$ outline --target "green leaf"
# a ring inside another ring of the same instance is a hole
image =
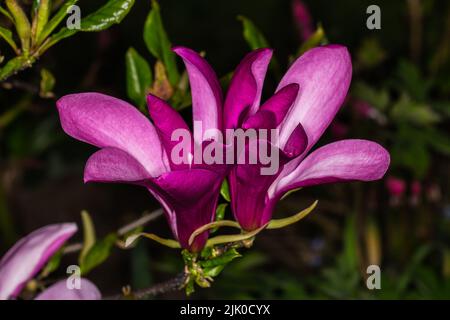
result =
[[[225,265],[219,265],[217,266],[208,268],[204,268],[203,271],[203,275],[207,277],[217,277],[225,267]]]
[[[362,82],[356,82],[353,88],[352,93],[355,97],[365,101],[371,105],[382,111],[386,109],[390,103],[390,99],[388,91],[384,89],[378,90]]]
[[[27,55],[29,51],[30,47],[31,28],[30,23],[27,16],[21,7],[16,0],[6,0],[6,4],[14,20],[14,23],[16,27],[17,33],[21,41],[22,45],[22,49],[25,55]]]
[[[140,107],[141,111],[145,112],[145,108],[146,94],[148,93],[150,86],[152,82],[152,73],[150,68],[146,60],[133,48],[129,48],[126,54],[126,69],[127,91],[128,97],[135,103]]]
[[[325,44],[327,41],[325,32],[321,24],[319,24],[315,32],[303,43],[298,52],[297,56],[301,55],[308,50],[317,46]]]
[[[33,43],[35,43],[44,29],[48,21],[52,5],[51,0],[38,0],[33,3],[35,7],[34,10],[36,10],[36,14],[34,18],[32,31],[33,39]]]
[[[434,112],[430,106],[424,103],[418,103],[410,99],[408,95],[403,94],[400,98],[394,105],[391,110],[391,115],[395,120],[400,121],[404,121],[424,126],[433,124],[440,121],[440,115]]]
[[[156,0],[152,0],[152,8],[146,20],[143,33],[145,44],[152,55],[163,62],[167,71],[170,82],[174,86],[178,84],[180,78],[176,63],[176,58],[174,53],[171,49],[171,44],[164,28],[161,17],[159,4]]]
[[[13,35],[11,31],[8,29],[0,26],[0,37],[2,37],[12,48],[15,52],[18,52],[18,49],[16,44],[13,39]]]
[[[20,70],[25,68],[30,65],[34,62],[34,58],[27,58],[22,56],[18,56],[8,61],[0,70],[0,81],[4,80],[10,76],[16,73]]]
[[[12,22],[14,22],[14,20],[10,13],[7,10],[0,6],[0,13],[2,14],[8,19]]]
[[[55,29],[62,21],[66,16],[69,8],[74,5],[79,1],[77,0],[68,0],[63,3],[63,4],[56,14],[55,14],[45,26],[42,31],[38,37],[37,42],[37,44],[41,44]]]
[[[356,216],[352,214],[347,220],[344,232],[344,254],[346,265],[352,270],[357,270],[358,262],[358,244],[357,246],[358,241],[357,237],[356,220]]]
[[[224,204],[219,204],[216,209],[215,221],[218,222],[223,221],[225,216],[226,209],[228,205],[227,203],[222,203]],[[216,232],[218,228],[213,228],[212,230],[211,228],[211,233],[212,233]]]
[[[86,257],[89,252],[95,244],[96,240],[95,229],[92,219],[90,215],[87,211],[83,210],[81,213],[82,220],[83,226],[83,247],[80,254],[79,259],[80,264],[82,264]]]
[[[51,258],[43,269],[40,275],[40,276],[44,278],[46,277],[53,272],[59,267],[61,260],[63,256],[63,250],[58,250]]]
[[[109,256],[111,252],[112,248],[114,244],[117,239],[117,235],[113,233],[108,235],[103,239],[95,243],[88,252],[80,264],[81,272],[83,275],[86,274],[99,265],[105,261]]]
[[[229,185],[227,179],[225,179],[222,183],[220,191],[220,193],[224,199],[228,202],[232,201],[231,200],[229,189]]]
[[[241,255],[235,248],[232,248],[221,255],[215,258],[210,259],[201,261],[199,261],[200,266],[204,268],[210,268],[228,264],[230,262],[235,259],[242,256]]]
[[[85,32],[96,32],[108,29],[110,27],[121,22],[129,12],[134,4],[135,0],[109,0],[106,4],[96,11],[86,17],[81,19],[80,24],[80,29],[69,29],[66,27],[62,28],[60,31],[50,38],[51,39],[48,44],[44,45],[43,52],[60,41],[73,35],[80,31]]]
[[[251,20],[243,16],[238,16],[238,20],[242,21],[243,27],[243,34],[244,38],[249,45],[252,50],[269,47],[268,41],[266,39],[263,34],[262,34]]]
[[[54,87],[56,82],[55,78],[52,73],[48,70],[44,68],[41,71],[40,92],[40,96],[44,98],[50,98],[54,96],[53,92],[52,91]]]

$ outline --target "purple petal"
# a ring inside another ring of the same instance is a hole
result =
[[[260,110],[253,115],[247,118],[242,125],[242,128],[247,130],[248,129],[269,129],[276,128],[277,125],[276,121],[276,117],[274,113],[270,111],[266,110]]]
[[[276,117],[276,124],[279,125],[285,117],[290,108],[294,103],[296,98],[299,91],[299,85],[295,83],[292,83],[280,89],[269,99],[262,105],[261,104],[260,110],[265,110],[270,111],[274,113]]]
[[[68,239],[77,231],[77,224],[69,223],[46,226],[33,232],[16,243],[6,254],[0,261],[0,300],[3,300],[17,297],[28,281],[33,278],[51,257],[64,243]]]
[[[302,125],[300,124],[299,123],[292,133],[285,145],[283,151],[287,157],[292,158],[296,157],[303,153],[306,148],[308,144],[308,138],[304,129]]]
[[[105,95],[97,93],[82,93],[64,96],[57,103],[62,126],[65,132],[76,139],[89,143],[101,148],[108,147],[113,147],[124,151],[134,158],[153,176],[157,176],[168,170],[168,163],[156,130],[147,118],[134,107],[124,101]]]
[[[189,77],[191,90],[193,110],[193,121],[201,121],[202,127],[201,132],[194,132],[194,138],[196,143],[200,144],[202,140],[205,131],[211,129],[221,130],[222,126],[222,93],[220,84],[214,71],[204,58],[194,51],[188,48],[182,47],[176,47],[172,50],[179,55],[184,61]]]
[[[173,164],[170,154],[171,155],[172,148],[178,144],[178,141],[172,141],[172,134],[175,130],[180,129],[186,130],[190,135],[190,129],[179,113],[175,110],[165,101],[153,95],[148,95],[147,98],[149,113],[157,130],[166,152],[169,157],[169,161],[172,169],[186,169],[189,164]],[[193,147],[193,143],[191,140],[191,144]]]
[[[297,83],[300,87],[299,93],[293,106],[289,111],[285,120],[280,127],[280,145],[283,147],[299,123],[302,124],[308,137],[308,146],[305,152],[311,149],[331,122],[344,100],[350,84],[352,72],[351,58],[346,48],[339,45],[329,45],[311,49],[304,54],[294,62],[281,81],[278,87],[279,89],[291,83]]]
[[[238,120],[242,119],[241,115],[248,106],[247,115],[253,115],[258,110],[260,102],[262,89],[265,76],[272,54],[272,50],[268,49],[257,49],[248,54],[241,62],[236,69],[233,75],[224,104],[224,128],[239,128],[241,124]]]
[[[48,288],[36,297],[35,300],[101,300],[101,294],[99,290],[93,283],[86,279],[82,278],[80,280],[80,289],[69,289],[67,285],[66,280],[62,280],[56,283]]]
[[[343,140],[326,145],[314,151],[301,162],[295,170],[280,179],[275,187],[275,193],[272,189],[270,193],[281,197],[286,191],[301,187],[336,182],[357,180],[362,181],[370,181],[382,178],[388,168],[390,161],[389,153],[377,143],[370,141],[353,139],[355,140]]]
[[[262,105],[257,112],[246,119],[242,125],[242,128],[246,129],[253,128],[257,128],[274,129],[281,123],[289,109],[292,105],[297,95],[299,87],[297,84],[290,84],[277,92]]]
[[[174,234],[184,248],[188,248],[192,251],[196,252],[202,249],[208,236],[207,231],[197,237],[193,244],[189,248],[188,241],[190,236],[195,230],[204,225],[213,221],[223,175],[209,170],[197,169],[175,171],[164,174],[158,178],[153,180],[154,185],[149,186],[150,191],[155,194],[165,209],[168,220]]]
[[[151,178],[151,174],[144,169],[138,161],[127,153],[117,148],[104,148],[93,154],[87,161],[84,172],[84,182],[112,182],[135,183],[139,184],[144,180]]]
[[[264,175],[260,172],[262,167],[268,167],[260,162],[253,164],[249,161],[251,153],[258,154],[259,148],[264,144],[270,145],[271,142],[261,139],[248,142],[245,147],[245,153],[243,150],[239,156],[240,164],[236,165],[231,171],[228,177],[230,187],[231,201],[231,205],[235,218],[244,230],[251,231],[256,229],[262,226],[270,220],[276,201],[271,201],[268,196],[268,190],[271,185],[277,176],[277,172],[269,175]],[[282,167],[284,160],[281,155],[278,169]],[[273,149],[268,146],[267,150]],[[246,159],[245,164],[242,160]]]

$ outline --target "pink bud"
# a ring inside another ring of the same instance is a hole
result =
[[[305,42],[313,33],[314,31],[311,14],[310,14],[309,10],[305,4],[300,0],[294,0],[292,3],[292,12],[295,23],[299,33],[300,39]]]
[[[386,186],[391,196],[400,197],[405,191],[406,187],[405,182],[403,179],[391,176],[389,176],[386,181]]]

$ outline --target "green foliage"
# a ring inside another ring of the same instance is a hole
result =
[[[42,70],[41,68],[41,73],[40,90],[39,95],[44,98],[50,98],[54,96],[53,92],[52,91],[56,83],[56,80],[52,73],[48,70],[44,68]]]
[[[227,179],[224,179],[224,181],[222,183],[220,191],[221,196],[228,202],[232,201],[231,200],[229,188],[229,185]]]
[[[176,58],[174,53],[171,49],[171,44],[163,25],[161,17],[159,4],[156,0],[152,0],[152,8],[146,20],[143,33],[145,44],[152,55],[163,62],[168,74],[171,85],[177,85],[179,81],[179,75],[176,63]]]
[[[83,275],[89,273],[93,269],[105,261],[110,255],[112,249],[117,239],[117,235],[115,233],[111,233],[104,238],[94,244],[90,249],[84,258],[80,263],[81,272]]]
[[[46,265],[41,272],[40,275],[41,278],[45,278],[51,274],[53,272],[57,270],[60,265],[63,255],[63,250],[59,250],[53,255],[47,263]]]
[[[0,37],[1,37],[10,45],[12,49],[16,52],[18,51],[18,49],[14,41],[13,37],[13,33],[8,29],[0,26]]]
[[[96,237],[94,224],[90,215],[87,211],[83,210],[81,213],[82,222],[83,226],[83,246],[79,256],[79,261],[80,265],[85,260],[87,255],[94,245],[95,245],[96,241]]]
[[[152,73],[149,65],[145,59],[133,48],[129,48],[126,54],[125,60],[126,62],[126,73],[127,95],[134,103],[138,105],[142,112],[146,112],[145,108],[146,102],[146,95],[148,92],[153,81]]]
[[[244,38],[252,50],[258,49],[261,48],[266,48],[270,47],[264,35],[262,34],[251,20],[243,16],[239,16],[238,19],[242,22],[243,26],[243,34]]]
[[[297,56],[301,56],[302,54],[308,50],[317,46],[326,44],[327,40],[325,32],[321,24],[320,23],[318,27],[316,30],[301,46],[297,54]]]
[[[129,12],[134,4],[135,0],[109,0],[106,4],[93,13],[80,20],[80,29],[68,29],[67,27],[63,27],[58,33],[51,37],[51,40],[48,45],[44,46],[45,49],[59,42],[60,41],[73,35],[80,31],[85,32],[96,32],[108,29],[110,27],[121,22]]]

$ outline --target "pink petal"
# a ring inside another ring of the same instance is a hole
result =
[[[62,126],[65,132],[76,139],[89,143],[101,148],[110,147],[121,149],[137,160],[152,176],[157,176],[168,170],[168,162],[157,133],[155,129],[148,119],[133,106],[121,100],[105,95],[97,93],[82,93],[64,96],[57,103]]]
[[[278,90],[291,83],[297,83],[300,87],[299,93],[293,106],[288,113],[285,120],[280,127],[280,145],[283,147],[298,124],[302,124],[308,137],[308,146],[305,152],[309,150],[317,141],[333,119],[343,102],[347,93],[350,84],[352,72],[351,58],[346,48],[339,45],[330,45],[314,48],[308,51],[295,61],[283,78],[278,86]]]
[[[370,181],[382,178],[389,166],[390,160],[389,153],[377,143],[370,141],[353,139],[351,140],[343,140],[326,145],[314,151],[301,162],[293,171],[286,175],[281,177],[277,184],[270,187],[276,189],[268,192],[281,197],[287,191],[296,188],[334,182],[358,180],[361,181]]]
[[[194,51],[188,48],[182,47],[176,47],[172,50],[179,55],[184,61],[189,77],[191,90],[193,110],[193,121],[201,121],[202,127],[201,132],[194,132],[194,138],[197,144],[201,144],[204,132],[210,129],[222,130],[222,93],[220,84],[214,71],[204,58]]]
[[[297,84],[291,84],[281,89],[260,106],[258,111],[254,114],[250,116],[243,122],[242,127],[243,129],[256,128],[275,129],[283,120],[296,98],[299,88]]]
[[[139,184],[144,180],[151,178],[151,174],[145,170],[138,161],[127,153],[119,149],[110,147],[102,149],[93,154],[87,161],[84,172],[84,182],[114,182],[135,183]]]
[[[272,55],[272,50],[268,49],[257,49],[246,55],[234,72],[225,101],[224,108],[224,128],[239,128],[241,124],[239,121],[243,120],[241,116],[247,107],[250,109],[245,112],[250,116],[254,114],[258,110],[260,102],[262,89],[266,72]]]
[[[35,300],[101,300],[101,294],[99,290],[93,283],[86,279],[82,278],[80,280],[80,289],[69,289],[67,284],[67,280],[62,280],[56,283],[48,288],[37,296]]]
[[[28,281],[34,277],[51,257],[64,243],[69,238],[77,231],[77,226],[73,223],[65,223],[46,226],[33,232],[16,243],[6,254],[0,261],[0,300],[3,300],[17,297]]]
[[[172,162],[171,155],[172,148],[178,144],[178,141],[172,141],[172,135],[175,130],[180,129],[186,130],[190,135],[190,129],[179,113],[175,110],[165,101],[153,95],[148,95],[147,100],[150,117],[151,117],[163,144],[166,152],[169,157],[169,161],[172,169],[184,169],[188,167],[188,164],[175,164]],[[191,144],[193,147],[193,143],[191,140]]]

